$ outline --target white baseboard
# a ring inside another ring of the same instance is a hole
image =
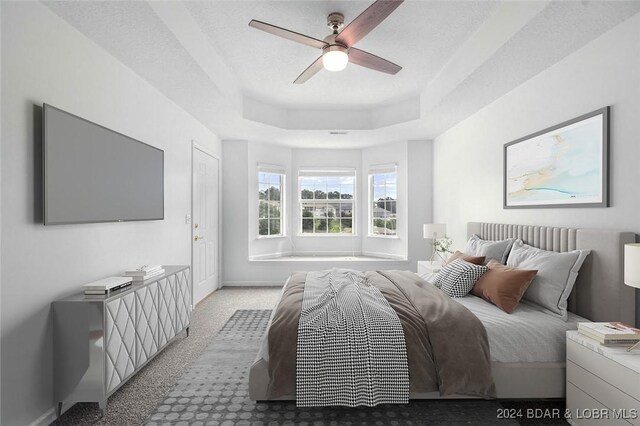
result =
[[[30,426],[46,426],[50,424],[56,420],[56,411],[55,407],[51,408],[30,424]],[[69,406],[64,411],[68,410]]]
[[[222,283],[222,287],[275,287],[273,286],[279,287],[283,287],[285,280],[282,281],[249,281],[251,282],[245,281],[228,281]]]
[[[408,257],[405,255],[401,255],[386,253],[379,252],[363,251],[361,254],[365,256],[378,257],[382,260],[406,261],[408,261]]]

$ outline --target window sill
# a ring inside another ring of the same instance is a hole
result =
[[[262,259],[249,259],[249,262],[254,263],[292,262],[290,263],[307,262],[405,262],[409,259],[405,257],[392,258],[372,256],[357,255],[353,256],[325,255],[319,255],[315,256],[311,255],[291,255],[285,256]]]
[[[384,235],[367,235],[368,238],[375,238],[384,239],[399,240],[400,238],[400,237],[396,235],[388,235],[390,236]]]
[[[270,236],[260,236],[256,237],[256,240],[262,240],[279,239],[283,239],[288,237],[285,235],[272,235]]]
[[[334,237],[345,238],[356,237],[359,235],[355,234],[348,234],[328,233],[324,234],[308,233],[299,233],[295,236],[298,237],[304,237],[302,238],[317,237],[321,238]]]

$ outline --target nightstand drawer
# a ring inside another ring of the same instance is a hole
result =
[[[613,361],[575,342],[569,340],[567,343],[567,360],[587,370],[593,375],[609,383],[640,402],[640,374]]]
[[[592,413],[597,413],[601,410],[607,410],[606,407],[579,389],[571,383],[567,383],[567,394],[566,405],[572,416],[570,423],[574,425],[585,426],[600,426],[604,424],[609,425],[629,426],[628,422],[624,420],[615,420],[609,419],[605,420],[601,418],[591,418],[596,416]]]
[[[636,400],[613,385],[592,374],[588,371],[568,360],[566,367],[567,380],[569,384],[573,385],[586,393],[592,398],[609,409],[617,411],[619,413],[631,413],[634,408],[636,413],[640,413],[640,402]],[[632,424],[640,426],[640,419],[628,419]],[[589,405],[581,405],[580,408],[595,408]],[[568,392],[567,398],[569,403],[570,396]]]

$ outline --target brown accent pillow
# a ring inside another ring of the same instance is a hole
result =
[[[456,260],[461,258],[465,261],[477,265],[483,265],[485,260],[485,256],[476,256],[466,255],[464,252],[457,251],[451,255],[445,264],[449,264]]]
[[[505,266],[495,260],[491,260],[487,265],[490,269],[478,279],[471,292],[472,294],[482,298],[497,306],[509,314],[513,312],[536,275],[538,270],[528,270]]]

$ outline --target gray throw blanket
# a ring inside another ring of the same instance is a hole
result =
[[[352,270],[332,269],[307,274],[298,329],[296,373],[296,404],[300,407],[340,405],[352,407],[394,403],[407,403],[409,398],[409,378],[407,354],[402,326],[397,315],[377,287],[370,285],[364,273]]]

